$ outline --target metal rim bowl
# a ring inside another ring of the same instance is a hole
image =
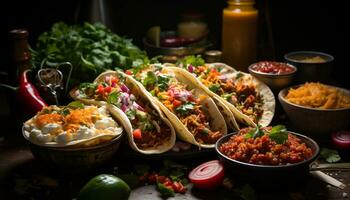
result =
[[[293,51],[295,52],[291,52],[284,55],[284,60],[288,63],[292,64],[298,68],[298,72],[296,78],[296,82],[299,83],[303,83],[309,81],[327,81],[330,79],[330,75],[332,72],[332,67],[334,59],[335,58],[331,55],[326,53],[314,51]],[[319,56],[325,60],[325,62],[307,62],[303,61],[303,59],[312,57],[316,57],[314,56]]]
[[[285,97],[291,88],[297,88],[302,85],[296,85],[284,89],[279,92],[278,97],[283,109],[291,122],[293,127],[316,140],[323,140],[329,137],[332,132],[342,130],[349,128],[350,124],[348,122],[350,115],[350,108],[328,109],[312,108],[295,104],[288,101]],[[350,91],[339,87],[329,86],[337,89],[342,92],[350,96]]]
[[[288,73],[282,74],[275,74],[262,72],[254,70],[253,67],[258,63],[252,63],[248,68],[249,73],[251,74],[261,81],[268,85],[271,89],[276,90],[282,89],[292,84],[294,77],[298,70],[295,66],[288,63],[283,63],[294,69],[293,71]]]
[[[312,149],[313,153],[312,157],[304,161],[292,164],[274,166],[272,165],[260,165],[247,163],[239,161],[232,159],[220,152],[219,147],[225,142],[232,136],[238,133],[236,132],[223,136],[216,143],[215,148],[216,152],[220,159],[223,163],[225,167],[225,171],[235,180],[239,182],[247,183],[247,182],[259,188],[270,188],[272,185],[277,187],[283,185],[295,184],[297,182],[302,180],[309,173],[310,165],[312,162],[316,160],[319,154],[319,147],[317,143],[312,139],[304,135],[289,131],[287,132],[297,137],[303,142],[310,148]]]
[[[41,146],[33,143],[28,140],[29,146],[35,158],[40,161],[48,167],[52,169],[57,170],[63,173],[74,174],[88,173],[100,166],[104,164],[112,158],[115,154],[119,148],[122,138],[124,134],[122,133],[114,138],[110,141],[99,144],[93,146],[83,147],[67,147],[53,147]]]

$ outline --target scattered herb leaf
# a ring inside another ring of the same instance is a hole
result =
[[[190,111],[194,109],[194,104],[191,102],[187,102],[183,104],[176,108],[175,111],[181,115],[187,115]]]
[[[84,108],[84,104],[78,101],[74,101],[70,103],[66,106],[68,107],[76,109],[83,109]]]
[[[115,105],[119,107],[118,104],[120,93],[114,92],[113,92],[109,94],[107,98],[107,103]]]
[[[165,186],[165,185],[161,183],[157,183],[157,188],[160,193],[163,197],[174,197],[175,195],[174,191],[166,187]]]
[[[216,93],[219,88],[220,88],[220,84],[214,84],[210,86],[209,89],[210,90],[215,93]]]
[[[332,149],[324,148],[322,148],[321,153],[320,152],[321,157],[327,161],[327,162],[332,163],[337,162],[341,160],[341,158],[337,151]]]

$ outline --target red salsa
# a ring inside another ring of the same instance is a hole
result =
[[[254,128],[244,128],[246,129],[241,129],[239,133],[230,137],[230,139],[219,147],[220,152],[221,152],[230,158],[235,160],[252,164],[263,165],[283,165],[301,162],[310,158],[313,154],[312,150],[304,143],[297,137],[289,133],[287,139],[283,144],[279,144],[270,138],[268,134],[264,134],[263,136],[255,138],[247,138],[245,135]],[[266,132],[272,127],[263,128],[263,131]]]
[[[277,74],[287,74],[292,72],[296,70],[295,69],[289,65],[285,63],[270,61],[262,61],[253,65],[252,68],[255,71],[266,73]]]

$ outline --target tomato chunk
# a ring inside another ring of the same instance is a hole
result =
[[[142,139],[142,136],[141,129],[135,129],[133,132],[133,137],[136,139]]]

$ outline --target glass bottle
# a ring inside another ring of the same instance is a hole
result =
[[[27,69],[31,68],[31,66],[30,61],[31,57],[28,46],[29,47],[27,39],[29,34],[27,30],[21,29],[14,29],[9,32],[11,53],[10,56],[11,56],[11,60],[13,64],[12,68],[10,70],[10,75],[12,80],[15,85],[16,83],[20,73]]]
[[[257,32],[258,10],[254,7],[255,1],[253,0],[228,0],[228,7],[224,8],[223,12],[222,35],[222,41],[223,61],[229,65],[237,69],[237,70],[246,71],[248,66],[256,61]]]

